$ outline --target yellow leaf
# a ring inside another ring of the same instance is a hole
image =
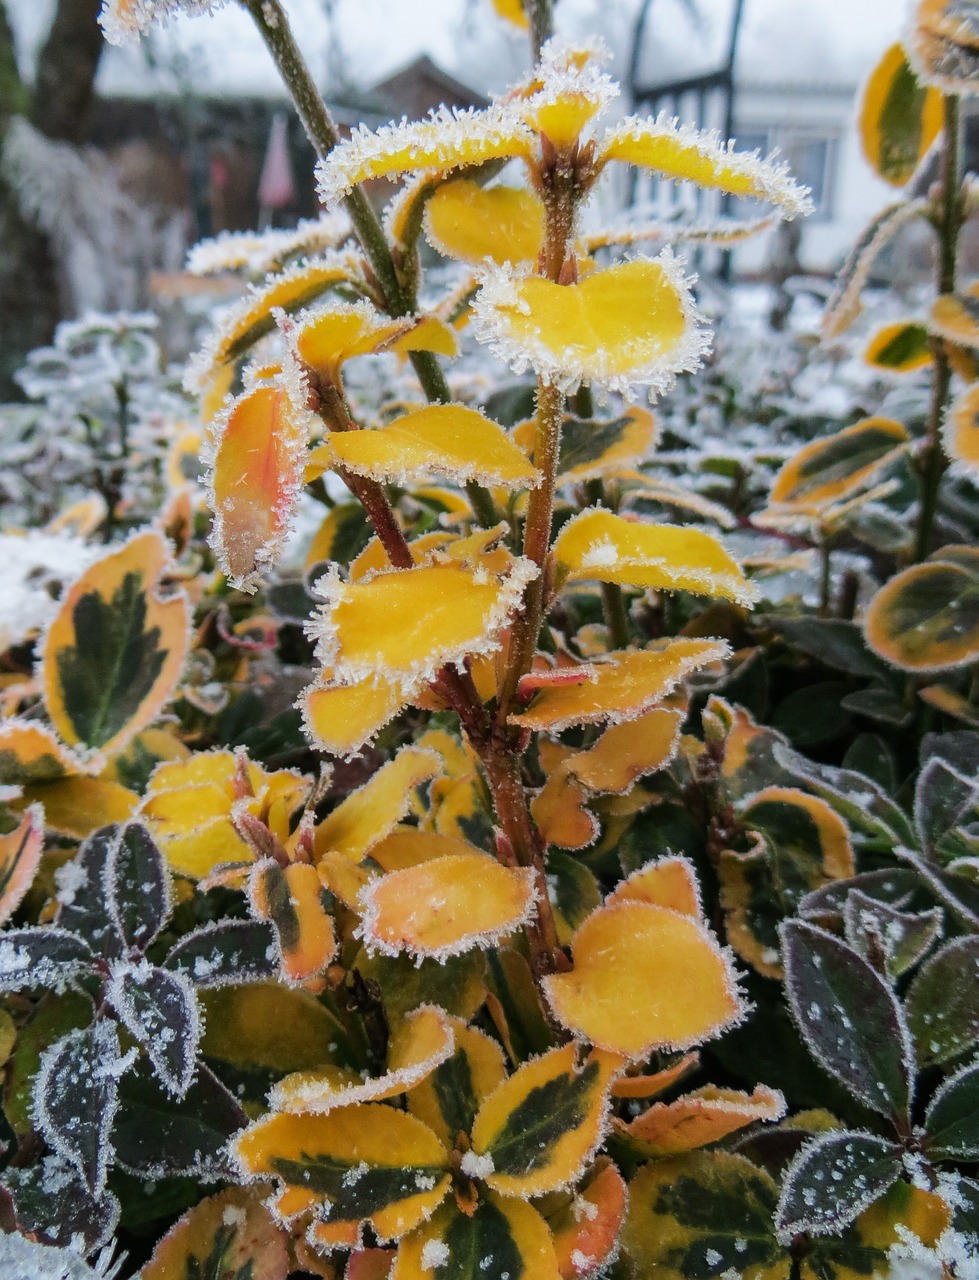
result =
[[[213,463],[207,479],[209,501],[215,516],[210,542],[232,586],[252,592],[261,574],[273,566],[289,531],[303,482],[310,416],[298,399],[300,391],[295,378],[252,389],[234,400],[215,422],[216,442]]]
[[[390,561],[380,540],[374,536],[350,564],[349,576],[350,582],[359,582],[368,580],[376,574],[391,569]],[[420,564],[430,561],[433,553],[443,549],[450,542],[452,535],[445,531],[433,531],[411,541],[409,545],[416,564]]]
[[[491,855],[475,852],[452,854],[374,879],[362,893],[362,935],[367,946],[393,955],[404,950],[416,956],[440,957],[457,954],[475,947],[490,947],[529,919],[534,903],[534,878],[531,870],[501,866]]]
[[[32,806],[18,825],[11,831],[0,836],[0,923],[8,920],[23,899],[33,880],[39,865],[44,845],[44,814],[41,806]]]
[[[304,561],[304,571],[308,573],[324,561],[334,561],[341,564],[347,564],[361,553],[371,539],[371,527],[359,502],[339,503],[330,510],[310,542]],[[307,484],[333,466],[333,454],[327,445],[315,447],[307,456],[305,476]],[[380,567],[388,567],[387,558]]]
[[[492,0],[494,10],[500,17],[509,22],[521,30],[527,30],[529,24],[527,16],[524,10],[522,0]]]
[[[427,1124],[440,1138],[447,1151],[452,1151],[460,1131],[468,1134],[480,1105],[504,1080],[506,1073],[503,1053],[497,1042],[477,1028],[467,1026],[461,1019],[453,1018],[448,1020],[454,1035],[453,1054],[410,1090],[407,1100],[408,1110]]]
[[[262,286],[250,290],[247,296],[229,310],[202,351],[190,362],[184,379],[187,390],[201,394],[214,390],[205,418],[206,422],[214,408],[213,400],[225,395],[233,378],[233,371],[226,368],[229,363],[238,359],[275,327],[274,311],[278,309],[290,314],[306,306],[328,290],[339,285],[348,285],[359,291],[364,288],[360,257],[355,253],[337,252],[296,265],[268,278]]]
[[[331,683],[314,685],[304,692],[301,704],[304,726],[310,740],[322,750],[341,757],[354,757],[376,733],[402,711],[409,701],[400,684],[379,678],[346,685]]]
[[[693,1070],[697,1069],[700,1063],[699,1054],[693,1052],[684,1055],[670,1066],[651,1074],[622,1075],[613,1081],[611,1092],[613,1097],[634,1099],[653,1097],[671,1088]]]
[[[575,1045],[566,1045],[526,1062],[483,1102],[472,1127],[473,1174],[504,1195],[528,1198],[556,1190],[577,1180],[604,1136],[612,1063],[599,1058],[589,1058],[578,1070]]]
[[[711,1144],[738,1130],[758,1121],[776,1121],[785,1114],[785,1100],[781,1093],[759,1085],[751,1095],[735,1090],[705,1086],[670,1103],[656,1102],[630,1123],[616,1122],[617,1131],[639,1144],[647,1154],[673,1155]]]
[[[18,718],[0,720],[0,786],[20,786],[25,784],[50,782],[84,772],[99,772],[105,761],[97,756],[84,760],[66,747],[52,731],[42,724]]]
[[[449,854],[470,854],[478,851],[469,842],[455,836],[408,826],[396,828],[380,842],[371,847],[370,860],[386,872],[403,870]]]
[[[69,588],[43,641],[41,675],[45,704],[54,727],[66,743],[111,753],[120,750],[132,737],[154,720],[175,692],[189,645],[189,604],[182,591],[161,595],[159,588],[170,558],[168,546],[159,533],[147,530],[95,561]]]
[[[864,359],[869,365],[889,372],[900,373],[912,372],[931,364],[933,357],[927,327],[917,322],[899,321],[882,327],[875,332],[864,353]]]
[[[573,970],[543,978],[544,990],[554,1015],[563,1026],[600,1047],[634,1058],[644,1057],[654,1048],[685,1048],[712,1037],[739,1019],[743,1011],[730,961],[703,924],[679,913],[643,902],[625,901],[595,911],[578,930],[572,941]]]
[[[225,987],[201,992],[205,1027],[202,1045],[204,1055],[238,1067],[277,1073],[316,1069],[329,1059],[340,1030],[339,1024],[322,1003],[306,992],[288,988],[276,981]]]
[[[384,316],[367,299],[354,303],[332,302],[309,312],[292,335],[292,344],[297,358],[303,366],[313,371],[322,382],[340,386],[340,368],[344,362],[354,357],[386,350],[410,331],[414,323],[413,319],[404,317],[393,319]]]
[[[102,525],[108,513],[108,507],[105,499],[100,493],[94,493],[74,503],[64,510],[46,526],[46,531],[52,533],[68,532],[83,538],[87,537]]]
[[[609,420],[586,420],[566,416],[562,429],[558,471],[563,482],[591,479],[618,472],[621,468],[640,462],[652,448],[656,438],[657,427],[652,413],[633,405],[622,416]],[[512,438],[532,457],[535,425],[532,419],[519,424],[513,429]]]
[[[946,416],[942,431],[942,442],[946,453],[952,463],[952,472],[974,480],[979,477],[979,383],[966,391],[954,402]]]
[[[816,508],[848,496],[865,486],[896,458],[906,451],[910,438],[902,424],[887,418],[873,417],[865,419],[827,438],[817,440],[798,451],[781,469],[775,479],[770,496],[773,503],[807,509]]]
[[[395,758],[377,770],[367,782],[349,795],[316,826],[314,847],[317,857],[329,849],[357,863],[403,819],[410,809],[412,794],[415,789],[440,774],[442,770],[441,758],[432,750],[416,746],[402,748]]]
[[[582,668],[584,678],[581,683],[540,688],[526,711],[510,717],[511,722],[531,729],[559,731],[577,724],[631,721],[649,710],[674,690],[683,678],[692,671],[728,656],[729,650],[725,642],[679,639],[667,642],[661,649],[619,651],[609,656],[608,661]]]
[[[647,864],[622,881],[607,900],[607,905],[629,901],[642,902],[667,909],[697,920],[702,920],[700,888],[694,868],[687,858],[675,855],[660,858]]]
[[[244,1177],[275,1177],[281,1186],[300,1192],[308,1207],[319,1204],[330,1229],[368,1223],[382,1240],[395,1240],[429,1217],[449,1189],[448,1158],[436,1135],[418,1119],[384,1104],[369,1103],[349,1106],[325,1115],[274,1113],[248,1127],[234,1139],[230,1147]]]
[[[942,95],[936,89],[924,86],[918,81],[901,43],[895,43],[887,50],[871,75],[864,89],[860,111],[860,137],[864,156],[880,178],[894,187],[902,187],[909,181],[941,130],[943,117]]]
[[[552,548],[561,580],[588,579],[646,588],[687,591],[730,599],[747,606],[759,598],[759,590],[746,580],[738,565],[715,538],[697,529],[684,526],[661,525],[626,519],[599,507],[584,511],[564,525]]]
[[[588,750],[574,755],[568,762],[568,770],[592,792],[622,794],[630,790],[637,779],[663,768],[673,758],[684,714],[676,711],[655,709],[626,724],[614,725],[606,730],[596,744]]]
[[[568,762],[564,761],[551,772],[544,786],[531,802],[531,814],[542,836],[547,843],[563,849],[582,849],[594,844],[600,833],[599,823],[587,806],[588,794],[577,779],[571,774]]]
[[[249,896],[254,915],[273,924],[279,948],[282,977],[290,984],[299,984],[322,973],[336,955],[337,945],[332,917],[325,911],[321,899],[322,884],[316,868],[308,863],[296,863],[283,868],[271,859],[266,859],[254,866],[249,879]]]
[[[439,404],[416,410],[378,429],[351,431],[332,435],[328,445],[337,461],[349,471],[380,480],[406,485],[433,472],[443,474],[462,484],[470,480],[509,489],[539,484],[540,475],[500,426],[479,412],[459,404]]]
[[[979,280],[969,285],[961,292],[944,294],[938,297],[932,305],[929,320],[929,326],[932,332],[952,343],[975,349],[979,348]]]
[[[51,830],[78,838],[85,838],[101,826],[124,822],[135,813],[140,800],[136,793],[111,780],[74,775],[49,783],[28,784],[24,787],[22,801],[23,805],[43,804],[45,826]]]
[[[141,1280],[171,1280],[175,1277],[198,1274],[202,1259],[219,1256],[223,1274],[227,1276],[253,1272],[266,1280],[285,1280],[290,1270],[287,1237],[276,1224],[262,1200],[262,1190],[257,1187],[231,1187],[199,1202],[182,1217],[157,1244],[151,1257],[140,1272]]]
[[[378,574],[366,582],[344,583],[332,572],[318,582],[317,591],[327,601],[316,628],[320,639],[318,655],[343,683],[350,683],[379,674],[417,688],[431,680],[444,664],[461,662],[466,656],[494,651],[500,644],[499,634],[522,601],[525,586],[539,573],[532,561],[522,558],[515,560],[509,572],[497,579],[481,567],[471,569],[453,564],[429,565]]]
[[[560,285],[540,276],[518,274],[506,268],[489,267],[473,306],[477,335],[518,373],[530,366],[547,381],[570,393],[583,381],[626,393],[633,384],[647,384],[657,392],[669,389],[677,373],[698,368],[708,342],[687,281],[668,250],[655,259],[638,259],[595,271],[577,284]]]
[[[478,1201],[471,1216],[466,1215],[450,1200],[431,1218],[400,1243],[390,1280],[435,1280],[438,1270],[459,1280],[494,1280],[505,1275],[524,1280],[561,1280],[550,1231],[544,1219],[536,1209],[520,1200],[490,1194]],[[440,1260],[433,1266],[430,1261],[433,1257]],[[489,1265],[479,1270],[481,1260]]]
[[[488,259],[500,265],[507,262],[515,265],[527,261],[536,265],[544,240],[544,207],[536,195],[524,189],[501,186],[486,188],[469,179],[458,179],[440,186],[427,203],[424,218],[426,236],[435,249],[447,257],[477,265]]]
[[[458,341],[453,330],[443,320],[433,315],[423,315],[415,318],[412,328],[402,337],[395,340],[390,349],[400,355],[406,355],[415,351],[426,351],[452,358],[458,355]]]
[[[341,142],[317,166],[318,190],[325,205],[329,207],[339,202],[357,185],[370,178],[415,173],[426,170],[441,173],[494,160],[530,155],[533,137],[519,117],[499,103],[483,111],[454,112],[443,106],[424,120],[384,126],[373,133],[362,127],[355,130],[350,138]]]
[[[900,669],[915,672],[946,670],[969,665],[979,657],[979,550],[968,546],[947,546],[935,553],[927,562],[910,567],[894,575],[874,597],[866,611],[864,631],[868,646],[879,656]]]
[[[306,1114],[324,1114],[352,1104],[386,1099],[413,1089],[453,1054],[456,1020],[449,1020],[441,1009],[425,1006],[413,1011],[395,1027],[388,1046],[388,1069],[382,1077],[364,1080],[355,1072],[335,1067],[291,1074],[276,1084],[269,1094],[270,1107],[277,1111]]]
[[[916,70],[923,81],[951,94],[974,95],[976,82],[979,77],[979,41],[977,37],[977,21],[970,4],[953,3],[949,0],[919,0],[911,27],[910,35]]]
[[[662,176],[678,181],[689,181],[740,197],[766,201],[777,206],[786,218],[804,215],[812,211],[808,189],[800,186],[791,179],[786,165],[760,160],[756,154],[734,151],[711,135],[662,116],[656,120],[632,117],[609,129],[599,143],[596,162],[600,164],[616,160],[651,169]]]

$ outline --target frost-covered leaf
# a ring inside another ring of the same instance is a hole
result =
[[[66,743],[110,752],[119,749],[156,717],[174,692],[188,648],[189,605],[182,591],[162,596],[158,588],[171,554],[160,533],[147,530],[95,561],[69,589],[44,639],[41,673],[45,703],[53,724]]]
[[[569,1044],[525,1063],[483,1102],[472,1126],[472,1168],[462,1170],[486,1181],[487,1185],[500,1193],[528,1198],[555,1190],[576,1180],[605,1133],[611,1071],[607,1063],[593,1055],[579,1069],[575,1067],[576,1048]]]
[[[375,771],[368,781],[352,792],[318,824],[315,830],[315,850],[318,858],[329,850],[355,862],[360,862],[373,846],[389,835],[410,810],[414,790],[439,775],[444,767],[438,753],[428,748],[415,745],[405,747],[390,761]]]
[[[136,964],[119,963],[107,988],[107,998],[124,1026],[143,1047],[161,1083],[178,1096],[185,1094],[193,1075],[201,1029],[196,997],[190,981],[181,974],[167,971],[142,960]]]
[[[925,1127],[928,1133],[928,1152],[933,1158],[972,1161],[979,1160],[979,1063],[973,1062],[944,1082],[931,1100],[925,1116]]]
[[[904,373],[916,371],[930,364],[933,358],[927,326],[916,321],[897,321],[877,329],[864,351],[864,360],[873,367],[892,373]]]
[[[290,1268],[287,1238],[274,1221],[257,1188],[231,1187],[199,1202],[178,1221],[157,1244],[151,1257],[140,1273],[140,1280],[176,1280],[183,1277],[207,1280],[285,1280]]]
[[[637,587],[686,591],[732,600],[747,605],[758,599],[758,590],[747,581],[738,565],[714,537],[696,529],[628,520],[598,507],[584,511],[564,525],[553,546],[560,579],[573,581],[589,579]]]
[[[305,312],[290,336],[293,350],[299,362],[324,384],[341,385],[341,365],[351,358],[387,350],[410,333],[415,326],[415,320],[405,317],[391,318],[382,314],[366,298],[354,303],[335,301]]]
[[[464,1214],[452,1201],[442,1207],[430,1221],[418,1227],[400,1244],[390,1280],[485,1280],[489,1276],[532,1277],[536,1280],[561,1280],[551,1234],[544,1219],[535,1208],[517,1199],[490,1194],[479,1201],[471,1215]]]
[[[380,677],[370,682],[362,680],[347,684],[327,682],[315,684],[305,691],[301,704],[305,729],[312,742],[322,750],[341,757],[355,756],[374,735],[405,708],[410,698],[400,683]]]
[[[270,926],[264,922],[249,920],[221,920],[203,926],[182,936],[169,952],[162,967],[187,977],[198,990],[258,981],[274,976],[276,969],[274,936]]]
[[[979,475],[979,386],[971,386],[955,400],[946,414],[941,437],[945,452],[951,462],[953,473],[975,480]]]
[[[611,654],[602,662],[576,668],[577,680],[571,683],[562,678],[551,680],[536,673],[520,685],[528,693],[538,690],[526,710],[510,717],[510,722],[532,729],[558,731],[579,724],[632,721],[661,701],[692,671],[728,656],[730,651],[723,641],[698,640],[679,638],[654,649],[620,651]]]
[[[278,1198],[278,1210],[284,1217],[317,1206],[331,1228],[349,1225],[356,1235],[361,1223],[368,1222],[382,1240],[397,1239],[432,1214],[449,1188],[448,1156],[435,1134],[417,1119],[382,1103],[353,1105],[326,1115],[296,1115],[277,1112],[251,1125],[233,1142],[232,1149],[244,1177],[275,1177],[286,1194]]]
[[[115,1022],[103,1018],[87,1028],[73,1031],[44,1052],[34,1086],[33,1109],[35,1122],[51,1149],[73,1166],[92,1195],[98,1197],[104,1190],[113,1152],[109,1134],[118,1103],[118,1081],[136,1056],[134,1050],[123,1055]]]
[[[311,417],[301,399],[303,392],[297,372],[291,369],[272,384],[256,386],[230,402],[214,424],[215,447],[207,481],[209,503],[215,516],[209,541],[232,586],[252,592],[260,576],[272,567],[288,535],[302,485]]]
[[[671,388],[678,373],[698,368],[709,341],[681,267],[667,249],[656,259],[637,259],[594,271],[575,284],[560,285],[537,275],[521,274],[504,267],[488,267],[473,305],[475,334],[518,373],[532,367],[543,379],[569,393],[584,381],[625,393],[635,384],[649,385],[657,393]]]
[[[915,785],[914,818],[922,849],[927,855],[934,855],[943,838],[951,829],[960,824],[972,808],[979,804],[979,779],[964,774],[939,756],[932,756],[922,767]]]
[[[500,645],[499,633],[521,602],[526,585],[537,576],[537,566],[521,557],[501,576],[459,564],[428,564],[409,569],[378,574],[368,581],[343,583],[335,574],[325,576],[317,585],[317,591],[326,602],[321,618],[314,624],[320,660],[342,681],[353,682],[379,675],[419,686],[433,677],[441,666],[475,654],[494,652]]]
[[[739,1019],[743,1012],[730,960],[701,921],[643,902],[627,901],[608,905],[590,915],[571,940],[574,962],[571,972],[549,975],[542,982],[555,1018],[574,1033],[603,1048],[638,1059],[654,1048],[686,1047],[712,1037]]]
[[[500,426],[476,410],[457,404],[436,404],[412,411],[377,429],[334,433],[325,448],[346,470],[381,481],[408,485],[433,473],[449,477],[455,484],[474,480],[483,485],[510,488],[532,487],[539,482],[539,475],[520,448],[506,434]]]
[[[973,936],[953,939],[927,961],[911,981],[905,1000],[905,1011],[918,1059],[923,1066],[945,1062],[972,1048],[979,1040],[979,937]]]
[[[837,338],[855,321],[862,311],[860,298],[875,260],[883,249],[903,227],[926,214],[929,208],[928,201],[901,199],[875,215],[857,238],[836,278],[834,290],[826,305],[822,325],[822,332],[825,339]]]
[[[11,1195],[16,1226],[19,1231],[52,1245],[66,1247],[81,1241],[86,1253],[99,1249],[111,1241],[119,1221],[120,1207],[116,1196],[106,1190],[94,1196],[81,1180],[71,1162],[61,1156],[48,1154],[36,1164],[21,1168],[7,1167],[2,1176],[2,1183]],[[32,1270],[15,1273],[18,1280],[34,1280],[39,1259],[33,1257],[27,1264]],[[72,1253],[81,1265],[81,1256],[76,1249]],[[19,1239],[6,1235],[2,1240]],[[5,1262],[0,1254],[0,1266]]]
[[[914,565],[897,573],[878,591],[867,608],[864,625],[868,645],[874,652],[899,669],[914,672],[942,671],[969,665],[979,657],[979,550],[966,546],[947,546],[934,554],[927,562]]]
[[[439,1137],[447,1150],[453,1147],[460,1132],[468,1135],[480,1105],[502,1082],[506,1074],[503,1052],[497,1042],[478,1028],[466,1026],[462,1019],[448,1019],[453,1032],[453,1051],[416,1085],[411,1089],[407,1100],[408,1110],[428,1125]]]
[[[39,865],[44,846],[44,815],[41,806],[32,806],[14,829],[0,836],[0,924],[9,919],[23,899],[33,880]]]
[[[645,1154],[674,1155],[708,1145],[756,1122],[780,1120],[785,1113],[785,1100],[781,1092],[758,1085],[750,1095],[741,1091],[708,1085],[669,1102],[655,1102],[628,1124],[616,1121],[616,1130],[638,1146]]]
[[[504,867],[489,855],[476,852],[451,854],[372,880],[361,893],[362,935],[368,948],[376,948],[393,955],[404,950],[416,956],[442,957],[478,947],[491,947],[528,920],[534,909],[534,874],[528,869]]]
[[[940,907],[917,913],[903,912],[864,894],[858,889],[852,889],[847,897],[844,918],[846,939],[853,948],[870,959],[872,951],[884,956],[887,975],[891,980],[898,977],[923,959],[941,932],[944,917]]]
[[[598,146],[597,159],[600,164],[615,160],[651,169],[661,176],[678,181],[691,181],[701,186],[714,188],[739,197],[771,202],[788,218],[805,215],[812,209],[808,190],[793,182],[785,165],[759,159],[757,154],[736,151],[729,141],[726,145],[717,136],[677,122],[664,114],[655,119],[631,117],[609,129]]]
[[[932,332],[954,344],[975,349],[979,347],[979,283],[972,283],[963,292],[942,294],[933,302],[929,318],[929,326]]]
[[[901,1149],[894,1143],[867,1132],[833,1131],[816,1137],[803,1148],[786,1171],[776,1217],[779,1238],[786,1244],[799,1232],[837,1235],[895,1182],[902,1172]]]
[[[942,98],[938,91],[919,82],[900,42],[889,48],[875,68],[864,89],[860,110],[860,137],[864,155],[879,177],[894,187],[904,187],[942,129]]]
[[[605,730],[600,739],[588,750],[574,754],[567,762],[567,769],[591,792],[621,794],[629,792],[636,780],[665,767],[673,757],[679,738],[682,716],[679,712],[660,708],[651,711],[626,724],[612,726]]]
[[[843,1083],[861,1102],[885,1116],[906,1117],[910,1103],[915,1068],[912,1043],[902,1011],[887,984],[857,952],[832,935],[800,920],[789,920],[782,929],[786,995],[795,1021],[810,1051],[823,1068]]]
[[[170,879],[164,858],[145,825],[138,822],[131,822],[120,828],[110,844],[104,872],[106,907],[126,945],[143,951],[159,933],[170,913]]]
[[[622,1236],[622,1250],[638,1275],[654,1275],[665,1280],[715,1280],[726,1273],[758,1280],[789,1280],[791,1260],[776,1238],[773,1219],[779,1189],[769,1174],[742,1156],[712,1151],[646,1163],[630,1182],[628,1210]]]
[[[268,1101],[274,1110],[300,1114],[326,1114],[352,1104],[386,1099],[415,1089],[451,1056],[454,1045],[454,1026],[442,1011],[432,1006],[422,1006],[397,1023],[389,1040],[387,1071],[381,1076],[365,1079],[355,1071],[337,1067],[291,1074],[275,1084]]]
[[[920,0],[914,10],[914,16],[910,31],[910,51],[918,74],[925,82],[951,94],[974,95],[979,72],[979,42],[976,37],[979,23],[970,0]]]
[[[633,406],[621,416],[611,419],[580,419],[567,415],[562,427],[558,465],[558,474],[563,482],[592,479],[640,462],[652,448],[656,437],[656,421],[649,411]],[[518,427],[515,436],[521,440],[525,437]]]
[[[295,863],[283,867],[271,858],[264,858],[252,868],[248,886],[249,899],[254,915],[272,925],[281,962],[281,974],[287,982],[297,984],[319,975],[335,957],[337,946],[334,922],[323,903],[323,885],[317,868],[307,863]]]
[[[85,939],[55,925],[7,930],[0,933],[0,990],[9,991],[49,989],[61,992],[74,978],[91,970],[96,958]]]
[[[378,952],[371,956],[362,948],[356,955],[353,964],[365,979],[377,982],[384,993],[386,1010],[389,1018],[402,1018],[424,1003],[437,1005],[450,1015],[467,1021],[473,1018],[485,999],[486,953],[477,949],[441,960],[429,959],[416,960],[406,953],[391,957]]]
[[[894,419],[875,417],[865,419],[833,435],[804,446],[781,469],[775,479],[770,496],[771,503],[801,508],[815,508],[844,499],[868,485],[887,466],[907,449],[910,437],[905,427]]]
[[[424,217],[425,235],[437,251],[455,260],[477,265],[488,259],[496,264],[529,262],[536,264],[544,239],[544,207],[540,200],[529,190],[505,186],[484,187],[469,179],[463,178],[441,185],[426,203]]]
[[[606,905],[627,901],[636,901],[662,907],[697,920],[703,919],[699,883],[693,864],[684,856],[666,856],[644,865],[624,879],[606,899]]]
[[[599,1157],[585,1183],[578,1187],[569,1204],[548,1217],[548,1224],[554,1237],[554,1244],[562,1280],[579,1280],[600,1273],[600,1269],[617,1253],[619,1238],[628,1198],[626,1185],[617,1167],[606,1157]]]
[[[57,879],[59,909],[56,919],[58,925],[84,939],[95,953],[107,958],[122,954],[124,942],[117,923],[110,913],[107,869],[110,857],[120,836],[120,828],[114,825],[100,828],[83,843],[74,857],[59,868]]]
[[[198,1072],[184,1095],[179,1099],[160,1084],[148,1062],[144,1058],[122,1077],[119,1092],[120,1105],[112,1128],[116,1163],[135,1175],[149,1179],[179,1176],[191,1176],[201,1180],[227,1176],[227,1141],[242,1127],[244,1120],[239,1102],[211,1071]]]

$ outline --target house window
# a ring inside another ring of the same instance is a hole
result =
[[[738,130],[736,142],[739,150],[758,150],[764,158],[774,149],[778,150],[780,158],[788,162],[793,178],[811,189],[814,208],[814,217],[819,220],[829,220],[834,214],[834,183],[837,149],[839,140],[837,136],[793,126],[749,127]]]

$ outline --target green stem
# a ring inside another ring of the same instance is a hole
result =
[[[623,649],[628,647],[630,641],[628,615],[623,592],[621,586],[615,583],[601,583],[600,588],[605,621],[614,649]],[[589,506],[608,506],[603,479],[599,477],[588,481],[585,486],[585,496]]]
[[[939,294],[955,293],[959,235],[963,220],[961,186],[962,180],[962,133],[960,103],[957,97],[949,95],[944,98],[945,122],[945,138],[941,161],[939,205],[935,221],[939,244],[937,286]],[[944,342],[937,338],[933,343],[934,362],[931,399],[926,440],[918,460],[921,488],[921,500],[914,557],[915,563],[925,559],[932,550],[935,520],[942,477],[948,465],[941,443],[940,433],[948,403],[952,372]]]
[[[831,539],[826,535],[819,545],[820,567],[820,593],[819,616],[828,618],[830,611],[832,574],[831,551]]]
[[[552,36],[554,31],[553,0],[525,0],[525,9],[529,20],[534,66],[539,62],[542,47]]]

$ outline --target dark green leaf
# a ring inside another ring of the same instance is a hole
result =
[[[960,823],[979,800],[979,785],[974,776],[965,776],[938,756],[934,756],[922,767],[915,789],[914,818],[922,849],[927,853],[933,852],[945,834]]]
[[[793,1016],[814,1058],[866,1105],[887,1116],[907,1117],[914,1071],[913,1047],[900,1007],[886,983],[862,957],[835,936],[802,921],[792,920],[783,925],[783,957],[786,973],[786,992]]]
[[[186,977],[197,987],[201,989],[259,981],[273,977],[277,971],[274,936],[271,927],[265,922],[249,920],[222,920],[202,927],[182,937],[169,952],[163,967]]]
[[[107,867],[110,855],[119,838],[119,826],[102,827],[84,841],[75,857],[60,869],[58,879],[60,908],[57,918],[58,925],[84,938],[95,953],[107,958],[120,955],[124,948],[123,938],[109,913],[107,882]]]
[[[187,1091],[194,1069],[201,1030],[196,995],[187,977],[151,965],[145,960],[136,965],[121,966],[108,986],[107,999],[126,1028],[143,1047],[161,1083],[174,1094],[181,1096]]]
[[[778,619],[775,624],[778,630],[793,647],[817,659],[826,666],[856,676],[862,676],[874,679],[889,679],[891,673],[887,665],[867,648],[860,627],[853,622],[806,617],[795,619]]]
[[[599,1075],[599,1064],[592,1061],[577,1074],[562,1074],[533,1089],[508,1115],[505,1123],[493,1137],[486,1151],[492,1158],[496,1173],[512,1176],[523,1176],[549,1163],[553,1158],[553,1149],[561,1138],[579,1128],[583,1124],[594,1104],[595,1083]]]
[[[837,1235],[896,1181],[902,1170],[900,1147],[873,1134],[847,1131],[834,1131],[817,1136],[800,1151],[786,1171],[776,1217],[779,1236],[786,1244],[798,1233]]]
[[[127,945],[143,951],[159,932],[170,913],[170,878],[164,858],[146,827],[140,822],[129,822],[119,829],[117,837],[110,846],[105,871],[108,910]]]
[[[846,710],[883,724],[895,727],[903,727],[911,722],[913,712],[888,688],[874,686],[848,694],[841,699],[841,706]]]
[[[861,873],[847,880],[833,881],[806,895],[799,903],[799,915],[820,922],[828,920],[843,924],[847,899],[852,891],[857,890],[865,896],[894,907],[905,907],[909,905],[915,892],[921,892],[921,882],[912,870],[900,868]]]
[[[325,1197],[331,1204],[330,1219],[334,1221],[362,1220],[390,1205],[419,1195],[419,1180],[431,1179],[431,1187],[444,1176],[445,1170],[437,1165],[415,1165],[410,1167],[380,1166],[367,1166],[365,1162],[335,1157],[326,1152],[317,1152],[298,1159],[271,1157],[269,1161],[270,1168],[290,1185],[300,1187]]]
[[[915,1044],[917,1058],[922,1065],[945,1062],[972,1048],[979,1040],[979,937],[972,936],[952,940],[925,963],[910,985],[905,1000],[907,1022]]]
[[[9,1168],[4,1172],[2,1182],[12,1196],[16,1225],[20,1231],[49,1244],[65,1247],[80,1237],[86,1253],[99,1249],[111,1240],[119,1219],[119,1203],[109,1191],[93,1197],[69,1162],[55,1155],[47,1155],[37,1164],[24,1168]]]
[[[50,989],[60,990],[79,973],[89,970],[94,962],[92,951],[83,938],[57,926],[41,926],[7,930],[0,934],[0,990],[9,991]]]
[[[849,686],[841,682],[829,681],[795,691],[788,695],[776,708],[771,718],[771,727],[785,735],[795,746],[808,747],[840,736],[850,726],[851,718],[842,704]]]
[[[873,733],[863,733],[856,736],[848,748],[842,763],[844,769],[865,775],[891,795],[897,788],[897,765],[893,752],[883,738]]]
[[[923,958],[941,932],[943,920],[941,908],[934,908],[924,913],[906,913],[882,903],[854,889],[848,896],[844,918],[847,942],[871,961],[876,953],[884,957],[888,976],[893,979],[901,975]]]
[[[979,1160],[979,1063],[972,1063],[944,1082],[932,1100],[925,1117],[925,1126],[928,1132],[929,1154],[936,1158]]]
[[[449,1255],[443,1262],[436,1264],[432,1273],[433,1280],[486,1280],[486,1276],[495,1277],[507,1275],[513,1280],[533,1280],[528,1274],[520,1250],[505,1216],[497,1206],[487,1200],[481,1200],[471,1218],[459,1212],[453,1213],[441,1236]]]
[[[916,841],[914,830],[904,813],[875,782],[861,774],[812,761],[785,747],[776,745],[773,752],[776,762],[809,790],[822,797],[843,816],[852,829],[894,844],[914,848]]]

